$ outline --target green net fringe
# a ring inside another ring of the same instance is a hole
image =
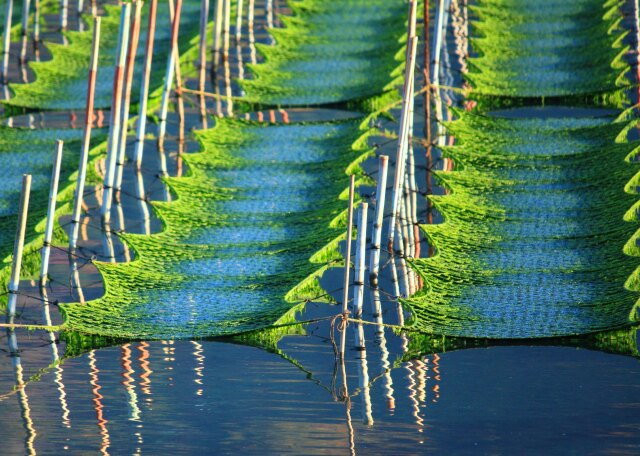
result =
[[[401,66],[404,60],[404,53],[399,51],[406,37],[406,24],[407,8],[404,2],[395,0],[344,0],[329,2],[318,0],[298,0],[289,2],[293,15],[280,17],[285,27],[281,29],[273,29],[269,31],[276,41],[276,46],[256,45],[266,62],[256,65],[248,65],[255,79],[238,81],[246,93],[247,101],[269,105],[291,106],[327,104],[366,99],[379,96],[383,93],[394,92],[401,76]]]
[[[12,98],[3,102],[7,108],[49,110],[84,109],[86,101],[87,79],[92,44],[93,22],[85,18],[88,23],[88,30],[80,32],[72,31],[64,32],[69,41],[67,45],[52,43],[46,43],[52,55],[52,60],[28,63],[36,77],[35,82],[28,84],[9,84],[13,94]],[[96,84],[95,109],[109,108],[111,103],[114,71],[120,16],[120,8],[112,5],[104,5],[106,14],[102,16],[99,65]],[[170,43],[169,11],[167,2],[159,2],[158,9],[150,91],[156,97],[160,95],[157,90],[162,84]],[[199,31],[199,22],[200,0],[184,0],[181,18],[179,44],[182,52],[192,47],[192,41]],[[142,13],[141,29],[131,102],[134,107],[138,103],[139,83],[141,76],[149,7],[145,6]]]

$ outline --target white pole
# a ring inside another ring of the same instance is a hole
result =
[[[227,116],[232,116],[233,114],[232,88],[231,87],[231,78],[229,60],[230,32],[230,28],[231,0],[225,0],[224,28],[223,59],[224,68],[225,88],[227,111]]]
[[[376,205],[371,244],[370,265],[370,284],[372,288],[377,288],[379,284],[378,276],[379,272],[379,267],[381,252],[381,242],[385,203],[387,182],[388,166],[388,156],[382,154],[379,158],[378,179],[376,193]]]
[[[13,7],[13,0],[8,0],[6,5],[5,14],[5,19],[3,41],[3,49],[2,72],[2,83],[5,94],[5,98],[8,98],[8,75],[9,69],[10,47]]]
[[[60,24],[62,32],[67,30],[68,22],[68,0],[61,0],[60,13]]]
[[[130,30],[130,35],[126,65],[125,76],[124,94],[122,107],[121,120],[120,135],[117,152],[116,169],[114,188],[119,195],[121,187],[124,169],[126,161],[126,147],[129,115],[130,111],[131,97],[135,65],[135,59],[137,51],[140,33],[141,12],[143,4],[143,0],[138,0],[135,4],[134,18]]]
[[[248,7],[248,13],[247,24],[249,36],[249,41],[251,64],[257,64],[257,59],[255,43],[254,19],[255,11],[255,0],[249,0]]]
[[[119,135],[122,103],[124,75],[126,54],[129,37],[129,28],[131,7],[130,3],[123,3],[121,14],[118,44],[118,51],[114,73],[114,78],[111,109],[109,138],[108,139],[104,181],[103,188],[103,200],[101,208],[101,212],[102,222],[105,227],[109,224],[113,192]]]
[[[32,176],[25,173],[22,180],[22,187],[19,206],[18,223],[14,246],[11,273],[9,284],[9,293],[7,319],[8,323],[12,323],[15,316],[17,301],[17,295],[19,284],[26,228],[28,210]]]
[[[212,82],[215,83],[215,77],[219,68],[220,58],[221,42],[222,34],[223,14],[224,0],[216,0],[216,7],[214,21],[214,43],[213,54],[212,77]]]
[[[368,204],[363,202],[360,207],[358,225],[358,229],[356,249],[355,268],[354,293],[354,318],[361,318],[363,311],[365,263],[366,255],[367,215],[368,217]],[[363,331],[356,331],[356,348],[361,349],[365,347],[365,343]]]
[[[136,170],[140,171],[144,150],[144,139],[146,132],[147,110],[150,80],[155,39],[155,35],[157,12],[157,0],[151,0],[149,11],[149,20],[147,32],[147,38],[145,50],[145,57],[140,90],[139,112],[136,133],[136,141],[134,155],[134,161]]]
[[[160,173],[167,176],[167,167],[162,144],[163,144],[166,131],[167,116],[169,99],[173,83],[176,61],[176,52],[174,52],[178,46],[178,37],[182,0],[177,0],[176,3],[174,18],[172,26],[171,39],[171,47],[172,51],[169,53],[165,75],[165,82],[162,95],[161,107],[159,116],[158,137],[158,141],[160,152]]]
[[[87,96],[85,115],[85,121],[79,165],[75,196],[73,210],[71,218],[71,228],[69,249],[72,253],[77,247],[80,220],[86,176],[86,169],[88,160],[93,122],[93,115],[99,53],[99,49],[101,26],[101,17],[94,17],[94,25],[91,58],[89,69]]]
[[[40,0],[34,0],[34,21],[33,38],[34,56],[36,61],[39,61],[39,55],[40,33]]]
[[[347,230],[345,252],[344,261],[345,259],[343,289],[342,312],[345,316],[348,311],[348,302],[350,275],[351,259],[351,247],[353,231],[353,211],[355,187],[355,175],[350,175],[349,198],[347,220]],[[340,353],[343,360],[346,347],[346,323],[342,331],[341,343],[341,348]]]
[[[242,32],[242,26],[243,4],[243,0],[237,0],[237,11],[236,24],[236,28],[235,32],[236,42],[238,42],[241,40]]]
[[[47,280],[51,245],[53,233],[55,218],[56,202],[57,198],[60,173],[64,145],[63,141],[59,140],[56,143],[56,148],[52,173],[47,214],[44,237],[41,261],[40,278],[39,284],[41,288],[45,288]]]
[[[21,35],[22,44],[20,58],[20,63],[24,64],[27,60],[28,36],[28,23],[30,11],[30,0],[23,0],[22,9]]]
[[[403,100],[398,137],[399,135],[396,157],[394,183],[392,195],[392,209],[390,222],[388,228],[388,244],[390,252],[393,248],[395,228],[395,222],[399,215],[400,206],[399,208],[400,199],[404,178],[406,155],[405,156],[409,117],[409,98],[413,96],[413,83],[415,68],[415,63],[417,42],[418,38],[413,36],[410,45],[411,49],[405,71],[405,76]]]

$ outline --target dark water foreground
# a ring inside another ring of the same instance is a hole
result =
[[[403,363],[398,360],[408,339],[386,332],[384,342],[370,334],[366,354],[350,350],[345,368],[350,401],[345,401],[341,369],[334,373],[334,358],[326,321],[307,328],[307,336],[287,336],[279,343],[280,355],[248,346],[212,341],[170,341],[138,342],[92,351],[64,361],[15,394],[4,396],[0,402],[0,421],[3,431],[3,454],[237,454],[443,454],[637,454],[640,449],[640,364],[632,357],[613,355],[591,350],[549,346],[508,346],[460,350],[423,356]],[[16,381],[7,356],[0,370],[1,391],[7,392]],[[35,373],[35,355],[43,350],[26,350],[20,359],[25,368],[25,378]],[[37,344],[38,335],[24,336],[25,344]]]

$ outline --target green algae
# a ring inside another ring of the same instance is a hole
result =
[[[84,108],[86,97],[86,81],[90,59],[93,24],[91,23],[86,31],[72,31],[64,32],[70,44],[45,43],[52,53],[52,60],[28,63],[37,78],[31,84],[11,84],[12,98],[3,102],[7,108],[49,110],[78,109]],[[106,14],[102,17],[99,66],[96,87],[95,109],[108,108],[111,103],[114,67],[120,16],[118,6],[104,5]],[[159,96],[157,89],[161,86],[167,61],[170,38],[169,13],[167,2],[158,2],[157,25],[150,89],[153,96]],[[183,4],[179,43],[181,52],[185,52],[192,47],[191,41],[199,33],[199,14],[200,2],[196,0],[185,0]],[[138,100],[139,81],[142,69],[143,50],[146,38],[146,27],[149,7],[145,6],[143,10],[141,31],[132,96],[132,103],[134,107]]]
[[[538,2],[525,2],[517,0],[481,0],[477,6],[470,7],[476,17],[471,23],[470,45],[478,55],[469,61],[469,74],[465,76],[473,88],[473,97],[491,96],[504,97],[570,97],[608,93],[617,93],[631,84],[624,77],[627,69],[624,57],[629,48],[622,43],[626,33],[620,25],[622,18],[620,8],[623,2],[616,0],[587,0],[576,2],[557,2],[553,0]]]
[[[166,228],[160,233],[149,236],[125,234],[124,239],[136,251],[136,261],[124,264],[96,263],[104,278],[106,291],[103,298],[84,304],[61,305],[65,318],[65,329],[99,335],[138,338],[197,337],[229,335],[272,325],[287,311],[314,292],[324,294],[313,281],[319,265],[307,261],[312,253],[340,235],[341,229],[327,227],[328,221],[342,211],[343,203],[337,198],[347,184],[346,167],[363,153],[352,146],[363,133],[358,120],[332,123],[279,125],[270,126],[237,120],[220,119],[214,128],[196,133],[203,151],[184,157],[191,171],[190,176],[165,180],[178,199],[170,203],[154,203],[154,208]]]
[[[404,59],[399,49],[406,33],[406,4],[400,1],[368,0],[345,0],[337,2],[326,2],[315,0],[302,0],[289,2],[293,13],[292,17],[280,17],[285,28],[269,30],[277,44],[273,46],[257,45],[258,49],[265,59],[264,63],[248,66],[254,78],[240,82],[249,102],[280,106],[314,105],[366,99],[390,92],[395,92],[400,74],[399,69]]]

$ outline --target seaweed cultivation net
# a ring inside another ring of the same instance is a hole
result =
[[[482,0],[470,8],[473,13],[471,45],[477,56],[470,61],[468,79],[477,94],[505,97],[557,97],[583,95],[593,95],[620,89],[629,85],[623,76],[628,68],[623,59],[629,48],[623,44],[623,38],[628,34],[619,26],[623,18],[619,8],[625,3],[621,0],[580,0],[568,2],[556,0],[531,2],[524,0]]]
[[[381,0],[347,0],[332,2],[317,0],[290,1],[293,17],[280,17],[286,27],[269,31],[277,41],[275,46],[258,46],[265,59],[263,64],[250,66],[255,79],[240,81],[249,102],[288,106],[325,104],[364,99],[396,90],[394,79],[400,74],[396,72],[402,60],[400,41],[405,38],[406,9],[404,2]]]
[[[422,226],[438,253],[432,258],[414,260],[414,267],[421,273],[428,286],[406,302],[413,314],[412,325],[425,331],[457,336],[499,338],[535,338],[587,333],[629,325],[637,320],[638,283],[636,233],[637,227],[637,170],[635,163],[639,144],[626,140],[630,122],[611,116],[610,111],[594,111],[587,115],[563,113],[540,119],[530,113],[521,118],[501,118],[496,115],[455,111],[458,119],[445,125],[458,142],[442,151],[455,162],[455,171],[435,174],[449,191],[445,196],[429,197],[446,221],[442,225]],[[479,55],[470,59],[470,80],[479,96],[530,97],[594,96],[604,93],[618,93],[617,104],[622,107],[621,87],[630,86],[624,77],[628,67],[621,58],[627,49],[621,45],[621,2],[581,0],[576,2],[501,0],[485,0],[473,8],[477,16],[472,43]]]
[[[10,84],[14,95],[10,100],[2,101],[8,106],[44,110],[83,109],[86,102],[86,81],[90,60],[92,34],[90,30],[81,32],[71,31],[65,33],[69,39],[69,45],[46,43],[52,54],[52,60],[41,62],[30,62],[29,65],[35,73],[36,79],[32,84]],[[104,5],[106,14],[102,18],[99,69],[96,84],[95,109],[111,107],[113,79],[120,15],[118,7],[111,5]],[[168,2],[159,2],[158,7],[151,82],[152,92],[160,86],[170,47],[170,24]],[[191,46],[191,40],[198,35],[200,0],[185,0],[182,7],[183,13],[181,18],[179,44],[182,51]],[[142,69],[143,49],[147,34],[148,5],[143,8],[140,38],[131,103],[138,103],[138,85]]]
[[[151,236],[125,235],[127,242],[135,249],[137,260],[126,264],[98,264],[105,279],[106,293],[103,298],[84,304],[64,305],[65,327],[71,330],[115,336],[157,338],[225,335],[263,327],[274,322],[296,303],[311,295],[324,293],[313,281],[313,272],[324,265],[308,262],[310,255],[338,236],[341,230],[331,229],[326,225],[344,208],[338,197],[349,181],[343,170],[361,153],[352,146],[362,132],[355,121],[302,125],[268,126],[236,120],[220,119],[214,128],[196,133],[203,146],[202,152],[185,157],[193,173],[188,177],[167,179],[179,199],[171,203],[156,203],[156,210],[166,226],[163,232]]]

